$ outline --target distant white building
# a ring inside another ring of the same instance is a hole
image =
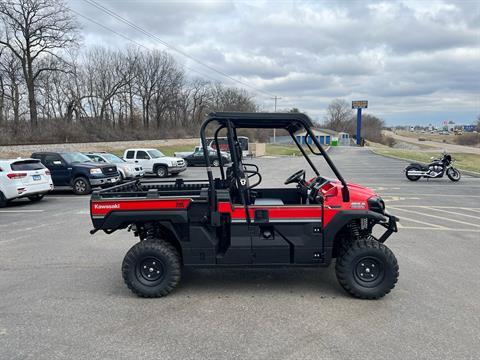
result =
[[[351,144],[350,135],[347,133],[343,132],[339,132],[338,135],[338,145],[343,146],[348,146]]]

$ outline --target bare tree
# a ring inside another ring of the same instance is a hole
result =
[[[37,78],[45,71],[55,71],[59,68],[40,66],[40,61],[43,56],[48,54],[61,60],[57,52],[77,43],[77,24],[69,9],[62,0],[1,0],[0,5],[0,17],[3,22],[3,33],[0,39],[0,44],[6,46],[21,62],[23,74],[28,92],[28,100],[31,124],[36,125],[38,121],[37,105],[35,92]]]
[[[89,107],[93,112],[93,116],[103,121],[108,120],[110,114],[110,121],[114,121],[114,113],[112,109],[117,96],[121,94],[125,86],[134,79],[135,75],[133,68],[135,65],[135,61],[129,60],[120,51],[111,51],[104,48],[95,48],[88,53],[85,60],[86,64],[83,73],[86,79],[89,102]]]
[[[0,73],[3,93],[2,96],[2,111],[5,111],[5,118],[8,118],[6,109],[10,109],[13,113],[13,120],[16,128],[20,118],[20,107],[22,95],[21,78],[21,62],[11,53],[5,52],[2,57],[0,63]],[[7,101],[9,102],[9,106],[6,105]]]
[[[324,125],[326,127],[338,131],[346,131],[348,127],[352,114],[351,108],[348,102],[342,99],[334,99],[329,105],[327,109],[326,121]]]

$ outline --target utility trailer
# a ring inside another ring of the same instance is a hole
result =
[[[397,217],[386,213],[384,201],[370,189],[346,182],[312,132],[312,123],[306,115],[297,113],[211,113],[202,126],[200,133],[203,148],[207,150],[206,132],[212,125],[217,152],[220,131],[225,132],[233,164],[226,168],[220,163],[220,177],[214,178],[209,158],[204,158],[207,165],[207,179],[191,181],[180,179],[153,183],[131,182],[93,193],[90,206],[93,227],[92,234],[100,230],[109,233],[122,229],[129,229],[141,240],[129,250],[123,261],[122,272],[125,283],[136,294],[143,297],[159,297],[169,294],[180,281],[182,267],[327,267],[336,259],[336,272],[339,283],[350,294],[359,298],[375,299],[384,296],[394,287],[398,277],[398,265],[395,256],[383,243],[397,230]],[[261,188],[262,175],[257,165],[244,162],[236,131],[243,128],[286,129],[316,175],[313,179],[305,180],[305,169],[297,171],[285,180],[285,185],[296,183],[296,187]],[[329,179],[322,176],[303,147],[298,142],[293,134],[303,129],[311,139],[307,144],[311,154],[323,157],[338,179]],[[383,234],[376,238],[371,234],[376,225],[384,228]]]

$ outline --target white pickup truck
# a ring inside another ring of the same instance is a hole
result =
[[[126,162],[137,164],[143,167],[145,173],[155,174],[159,177],[166,177],[169,175],[175,175],[186,170],[187,169],[185,161],[181,158],[175,157],[168,157],[158,150],[151,148],[139,148],[135,149],[126,149],[123,157]]]

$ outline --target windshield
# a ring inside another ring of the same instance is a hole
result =
[[[74,163],[91,162],[92,160],[87,156],[81,153],[63,153],[62,156],[67,163]]]
[[[108,162],[114,164],[122,163],[126,161],[117,156],[113,154],[102,154],[102,157]]]
[[[148,153],[151,157],[155,159],[156,158],[165,157],[165,155],[161,152],[159,150],[153,149],[155,150],[149,150]]]

